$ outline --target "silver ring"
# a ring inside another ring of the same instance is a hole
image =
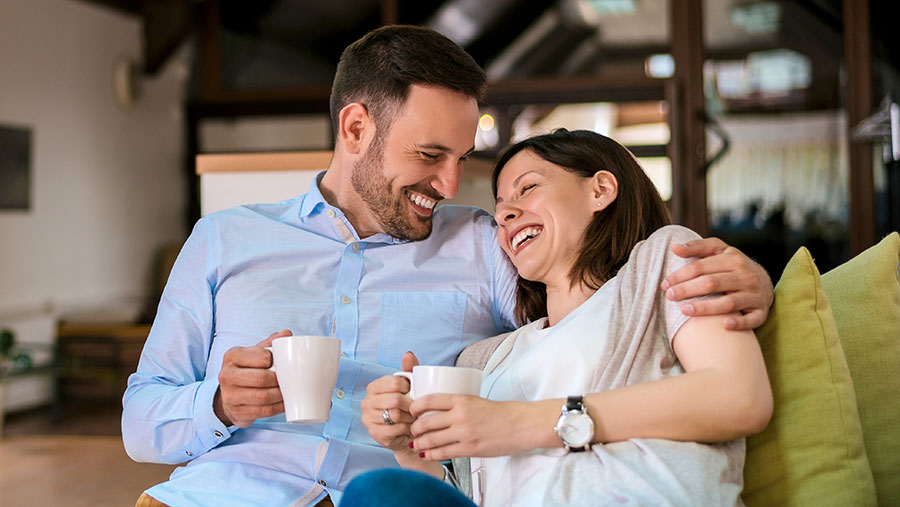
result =
[[[389,411],[390,410],[386,409],[382,411],[382,419],[385,425],[393,425],[394,423],[390,417]]]

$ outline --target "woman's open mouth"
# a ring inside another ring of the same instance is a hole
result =
[[[517,253],[523,248],[531,243],[543,231],[543,227],[537,226],[527,226],[520,230],[512,239],[510,243],[513,251]]]

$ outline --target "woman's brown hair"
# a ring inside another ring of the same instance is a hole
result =
[[[497,180],[504,166],[518,153],[528,150],[543,159],[588,179],[603,169],[613,174],[618,182],[617,198],[604,209],[595,213],[594,217],[585,230],[579,255],[569,275],[573,284],[581,282],[596,290],[615,275],[626,262],[634,246],[660,228],[671,223],[670,213],[655,186],[628,150],[612,139],[592,131],[559,129],[551,133],[530,138],[510,146],[501,156],[493,169],[492,187],[495,200],[497,196]],[[522,324],[547,315],[546,287],[543,283],[526,280],[520,276],[517,285],[516,317]]]

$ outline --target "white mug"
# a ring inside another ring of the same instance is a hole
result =
[[[397,372],[393,375],[407,378],[410,383],[409,398],[416,399],[431,394],[443,393],[448,394],[459,394],[480,395],[482,378],[482,371],[478,369],[461,367],[445,366],[428,366],[418,365],[413,367],[413,372]]]
[[[341,344],[339,339],[326,336],[289,336],[275,339],[270,347],[266,347],[273,355],[273,366],[269,369],[275,372],[284,403],[286,420],[293,423],[309,424],[326,422],[329,418],[332,394],[336,385],[339,368]]]

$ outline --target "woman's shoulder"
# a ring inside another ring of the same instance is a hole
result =
[[[653,262],[655,258],[664,261],[675,257],[671,250],[671,246],[675,244],[680,244],[696,240],[701,238],[697,233],[688,228],[677,225],[668,225],[656,230],[644,240],[638,242],[632,250],[628,261],[626,265],[631,264],[646,265],[647,262]]]
[[[506,333],[478,341],[467,346],[459,355],[456,362],[456,366],[480,369],[483,369],[492,355],[501,344],[511,333]]]
[[[651,234],[646,240],[642,241],[639,245],[654,246],[663,244],[668,245],[696,240],[701,238],[696,232],[686,227],[678,225],[668,225],[658,229]]]
[[[512,347],[521,336],[529,336],[534,332],[543,328],[546,323],[546,318],[542,318],[524,325],[515,330],[475,342],[463,349],[456,361],[456,366],[463,367],[475,368],[487,371],[492,369],[508,355]]]
[[[687,264],[692,259],[686,259],[676,256],[671,250],[671,245],[680,244],[702,238],[697,233],[685,227],[677,225],[668,225],[657,230],[644,240],[635,245],[626,263],[620,270],[617,277],[622,291],[629,294],[633,294],[637,287],[654,284],[672,272]]]

